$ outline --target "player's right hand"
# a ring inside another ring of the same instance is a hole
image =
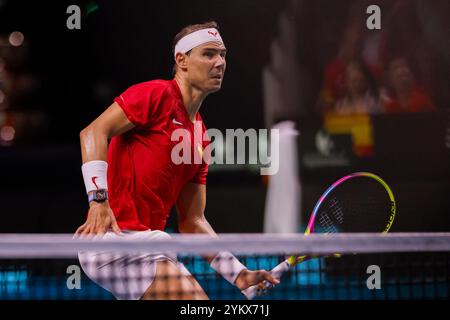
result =
[[[117,234],[122,233],[118,225],[113,212],[109,205],[109,202],[107,201],[100,203],[93,201],[90,204],[90,208],[86,222],[76,230],[75,235],[101,235],[106,233],[110,229]]]
[[[257,284],[260,289],[265,289],[269,284],[273,286],[280,283],[279,279],[275,278],[271,273],[265,270],[261,270],[251,271],[247,269],[242,271],[236,279],[235,284],[241,291],[250,287]]]

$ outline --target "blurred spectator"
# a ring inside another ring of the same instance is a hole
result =
[[[353,114],[371,114],[378,113],[380,110],[378,91],[376,81],[368,69],[362,61],[358,60],[353,60],[348,63],[344,72],[344,94],[342,98],[338,100],[331,112],[342,115]]]
[[[335,105],[337,100],[341,99],[345,93],[345,75],[348,64],[352,61],[357,60],[361,60],[368,69],[375,80],[381,80],[381,73],[382,58],[385,47],[384,48],[385,33],[384,29],[380,30],[368,30],[366,26],[365,16],[361,14],[366,8],[365,2],[361,2],[355,1],[349,9],[347,21],[340,40],[337,55],[325,65],[323,85],[320,93],[319,106],[322,110],[328,110]]]
[[[388,113],[411,112],[418,112],[437,111],[431,99],[417,83],[408,61],[403,57],[391,59],[388,65],[387,74],[387,79],[386,88],[383,88],[381,98],[383,106],[384,112]]]
[[[352,26],[348,26],[344,31],[343,38],[338,52],[336,57],[326,65],[324,73],[324,82],[321,94],[320,100],[321,107],[326,110],[333,106],[338,98],[342,97],[342,93],[344,84],[343,76],[346,65],[349,61],[358,57],[360,50],[360,35],[361,33],[360,28],[356,28]]]

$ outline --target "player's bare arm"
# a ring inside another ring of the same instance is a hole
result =
[[[93,161],[107,161],[108,140],[112,137],[121,134],[135,127],[128,119],[118,103],[114,103],[88,126],[80,132],[80,140],[83,164]],[[86,235],[89,234],[103,234],[110,228],[115,232],[119,233],[120,231],[113,213],[107,200],[101,202],[93,201],[89,203],[90,207],[87,220],[84,224],[77,229],[76,234]],[[96,180],[92,177],[95,185]]]
[[[188,183],[183,189],[180,194],[177,201],[178,223],[180,232],[185,233],[205,233],[210,235],[213,237],[217,237],[215,232],[207,220],[204,213],[206,206],[206,186],[201,184],[192,183]],[[258,284],[262,285],[264,280],[266,280],[275,285],[279,283],[269,272],[262,270],[251,271],[246,268],[242,268],[237,277],[235,278],[234,283],[241,291],[251,286]],[[217,255],[211,255],[205,257],[212,266],[214,266],[214,260]],[[223,266],[226,268],[230,267],[226,265],[233,264],[233,257],[226,257],[231,261],[222,261]]]

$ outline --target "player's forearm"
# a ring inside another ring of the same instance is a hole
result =
[[[208,234],[214,237],[217,237],[217,235],[209,223],[206,219],[202,218],[203,219],[196,219],[192,221],[185,221],[180,223],[179,225],[179,229],[181,233],[199,233]]]
[[[90,161],[96,160],[100,160],[107,161],[108,138],[107,134],[102,132],[96,125],[91,125],[81,131],[80,136],[80,142],[81,146],[82,158],[83,163]]]
[[[224,277],[228,281],[233,284],[235,284],[236,279],[243,270],[247,268],[234,257],[232,253],[225,251],[202,255],[204,259],[206,259],[213,269]],[[188,219],[180,221],[179,228],[180,232],[185,233],[201,233],[210,235],[212,237],[217,238],[218,236],[209,223],[204,217],[193,219]]]
[[[83,165],[81,167],[87,195],[90,202],[94,200],[102,200],[107,199],[107,171],[108,165],[106,161],[107,157],[108,139],[106,134],[104,134],[94,122],[80,133],[80,140],[82,155],[82,161]],[[108,209],[110,204],[102,201],[102,205]]]
[[[180,223],[179,228],[180,232],[183,233],[190,233],[207,234],[217,239],[217,235],[207,220],[203,218],[204,219],[197,219],[193,221],[188,221]],[[214,259],[215,255],[215,254],[211,255],[206,255],[202,256],[208,261],[209,264]]]

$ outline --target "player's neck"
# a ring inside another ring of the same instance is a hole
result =
[[[207,94],[200,90],[187,83],[182,77],[175,75],[175,79],[177,82],[181,92],[183,102],[188,114],[191,121],[195,121],[197,112],[198,112],[204,99],[206,98]]]

